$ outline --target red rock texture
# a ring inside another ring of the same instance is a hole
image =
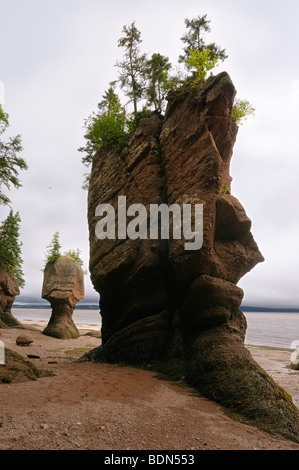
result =
[[[229,76],[223,73],[198,85],[188,84],[169,96],[165,117],[154,113],[134,131],[121,151],[100,149],[94,157],[88,200],[88,216],[90,240],[90,269],[93,285],[100,295],[103,345],[84,358],[97,361],[118,362],[151,366],[173,378],[184,378],[207,397],[212,398],[258,424],[263,429],[276,431],[298,440],[298,412],[287,395],[275,384],[253,360],[244,345],[246,320],[239,308],[244,292],[237,286],[238,280],[264,259],[251,233],[251,222],[241,204],[230,192],[231,178],[229,168],[238,129],[231,116],[236,91]],[[99,218],[94,213],[99,204],[109,203],[117,208],[118,196],[127,196],[127,206],[137,202],[149,209],[149,204],[203,204],[203,245],[199,251],[184,250],[185,239],[154,240],[148,239],[99,240],[94,232]],[[275,428],[275,423],[282,408],[285,416]],[[222,188],[228,188],[224,195]]]

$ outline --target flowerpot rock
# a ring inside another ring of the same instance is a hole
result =
[[[84,275],[80,263],[68,256],[61,256],[56,261],[48,263],[44,271],[44,276],[42,290],[42,297],[50,302],[52,309],[51,317],[47,326],[43,331],[43,334],[62,339],[71,339],[78,338],[80,334],[72,318],[73,313],[76,303],[84,297]]]

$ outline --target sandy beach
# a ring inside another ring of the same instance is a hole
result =
[[[82,336],[73,340],[60,340],[43,335],[41,331],[47,323],[24,321],[23,325],[29,328],[33,326],[36,330],[5,329],[1,330],[1,339],[7,348],[18,353],[30,361],[38,368],[50,371],[52,375],[32,381],[0,384],[1,396],[0,419],[0,450],[299,450],[299,444],[262,432],[256,428],[234,421],[226,415],[218,404],[196,396],[190,388],[158,379],[155,373],[134,368],[111,365],[75,362],[84,352],[100,344],[100,339],[89,334],[96,331],[87,325],[77,325]],[[295,404],[299,407],[299,372],[289,368],[290,351],[248,345],[251,354],[259,363],[293,398]],[[33,342],[27,347],[16,345],[16,338],[22,333],[28,335]],[[37,357],[28,359],[28,355]]]

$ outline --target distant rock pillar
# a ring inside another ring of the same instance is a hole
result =
[[[80,264],[72,258],[67,256],[62,256],[52,263],[48,263],[44,271],[44,277],[42,291],[42,297],[50,302],[52,309],[51,317],[47,326],[43,331],[43,334],[62,339],[71,339],[78,338],[80,334],[72,318],[73,311],[77,302],[84,297],[84,281],[83,272]]]
[[[14,277],[2,268],[0,268],[0,328],[9,328],[22,327],[22,324],[12,315],[11,310],[14,301],[16,296],[20,294],[19,287],[18,283]]]

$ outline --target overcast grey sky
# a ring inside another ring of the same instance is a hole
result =
[[[117,78],[116,61],[121,58],[122,52],[117,46],[123,26],[135,21],[142,34],[142,50],[148,53],[158,52],[169,57],[175,66],[183,44],[179,39],[185,33],[184,19],[206,14],[211,21],[211,33],[206,38],[226,48],[229,58],[218,67],[219,72],[225,70],[230,74],[240,98],[249,100],[256,110],[255,117],[249,119],[240,128],[230,170],[233,178],[232,192],[242,203],[253,223],[252,232],[265,258],[265,262],[257,266],[238,283],[245,291],[244,304],[299,306],[299,250],[298,246],[299,224],[298,212],[299,200],[298,176],[299,172],[299,64],[298,55],[299,33],[299,0],[200,0],[137,0],[0,0],[0,80],[5,86],[5,111],[10,114],[11,135],[21,133],[24,150],[23,155],[30,169],[20,173],[23,188],[10,192],[14,210],[20,212],[22,221],[21,234],[26,284],[21,295],[41,294],[44,253],[55,232],[59,230],[62,249],[80,248],[86,269],[89,255],[86,204],[87,192],[81,189],[85,168],[81,162],[82,155],[77,150],[83,143],[83,121],[94,111],[110,81]],[[86,295],[95,295],[88,274],[85,278]],[[0,207],[0,220],[6,217],[8,209]]]

